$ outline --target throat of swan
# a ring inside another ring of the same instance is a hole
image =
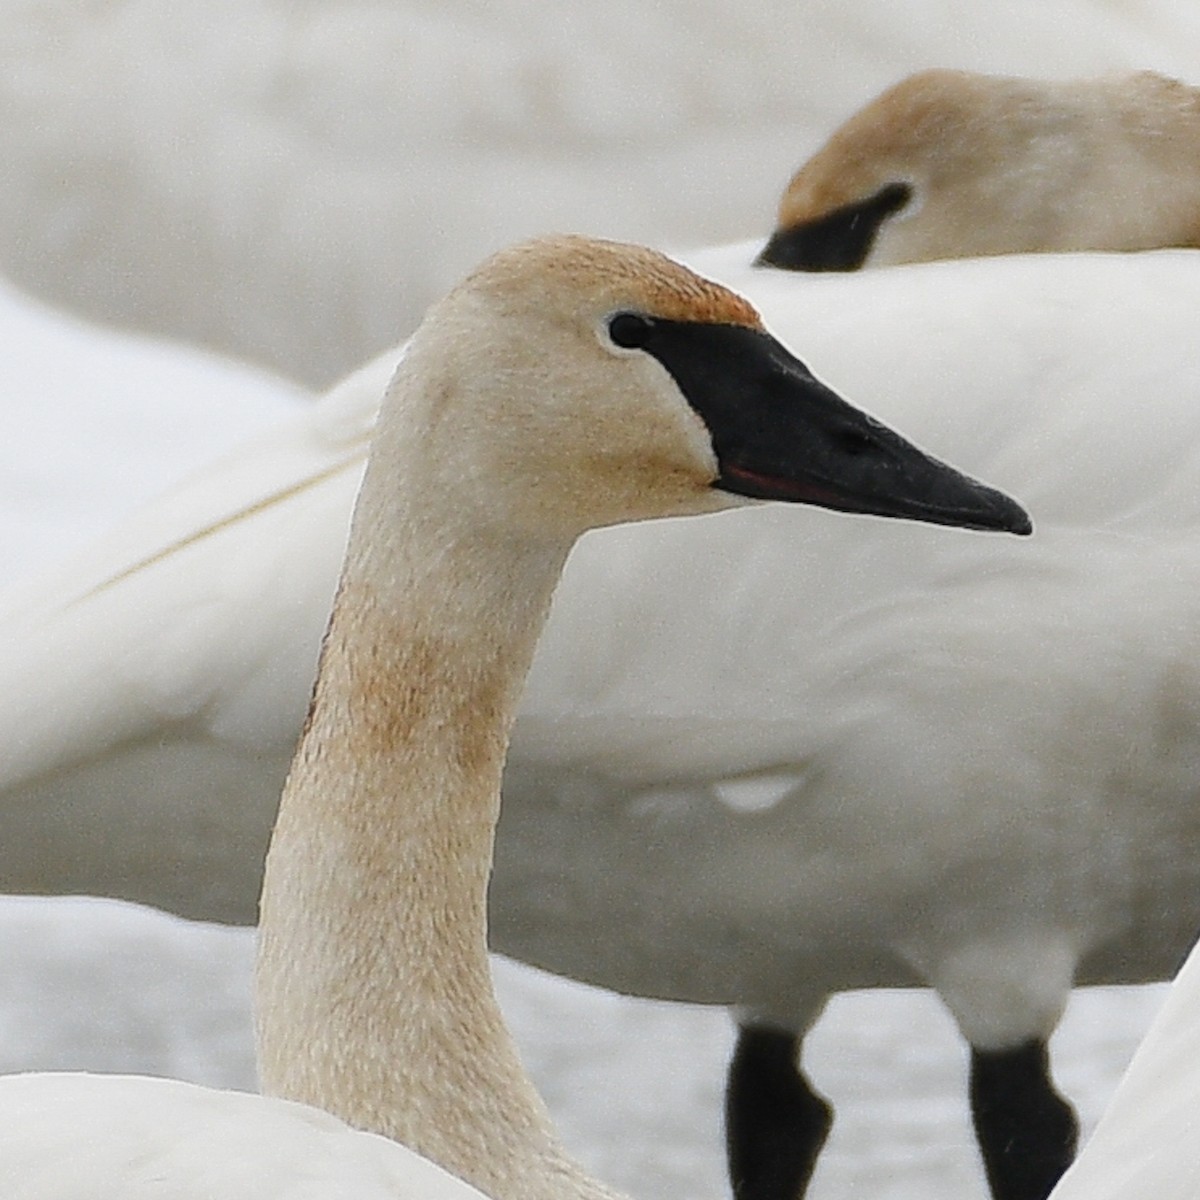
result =
[[[371,553],[356,552],[354,535],[325,645],[310,718],[284,791],[264,881],[257,983],[259,1061],[264,1092],[320,1106],[358,1127],[398,1139],[499,1200],[613,1196],[583,1173],[561,1149],[544,1106],[524,1071],[495,1001],[487,953],[486,898],[504,755],[517,700],[569,546],[472,544],[444,531],[420,537],[416,522],[400,549],[380,551],[378,538],[365,538]]]

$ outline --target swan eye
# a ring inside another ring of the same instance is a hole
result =
[[[645,346],[654,328],[654,323],[651,318],[636,313],[620,312],[611,317],[608,322],[608,331],[610,339],[616,346],[627,349],[639,349]]]

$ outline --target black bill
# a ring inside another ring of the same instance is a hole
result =
[[[756,260],[757,265],[797,271],[856,271],[865,264],[880,229],[886,219],[907,206],[913,191],[908,184],[897,183],[886,186],[869,198],[842,207],[811,221],[776,230]]]
[[[924,453],[895,432],[839,398],[769,334],[747,327],[651,318],[639,340],[639,346],[661,362],[710,431],[720,471],[715,487],[745,496],[810,504],[832,509],[976,529],[1028,534],[1033,530],[1028,514],[1014,500]]]

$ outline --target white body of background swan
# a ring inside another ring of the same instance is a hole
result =
[[[1189,890],[1186,815],[1189,604],[1185,553],[1196,492],[1178,448],[1191,440],[1186,297],[1198,287],[1189,254],[1012,259],[818,281],[744,272],[745,248],[705,263],[747,281],[774,326],[809,345],[814,365],[936,445],[1025,492],[1041,521],[1039,538],[1018,558],[970,537],[944,553],[919,530],[902,531],[893,550],[866,530],[846,540],[808,513],[802,552],[770,513],[723,517],[728,586],[711,593],[681,583],[703,635],[672,613],[647,619],[654,586],[689,579],[690,540],[589,538],[571,569],[518,726],[512,766],[526,775],[497,877],[499,944],[618,987],[748,1006],[780,1023],[805,1024],[825,989],[927,980],[939,984],[968,1036],[982,1044],[1052,1028],[1078,961],[1092,978],[1162,977],[1187,946],[1187,912],[1171,927],[1156,914]],[[104,587],[51,621],[30,587],[23,689],[61,683],[60,699],[24,708],[59,718],[27,730],[21,750],[56,764],[75,702],[93,755],[74,759],[94,826],[66,788],[62,808],[91,838],[52,839],[60,854],[6,862],[5,872],[39,869],[46,889],[107,887],[116,854],[127,873],[141,846],[155,854],[210,854],[189,817],[154,803],[154,788],[171,779],[178,749],[232,763],[247,752],[279,759],[303,708],[303,656],[310,665],[319,621],[306,633],[294,581],[317,577],[298,540],[289,552],[279,530],[225,558],[256,521],[314,520],[317,558],[334,562],[339,518],[317,487]],[[77,595],[240,503],[200,482],[65,576]],[[349,457],[372,412],[367,402],[304,419],[324,434],[274,439],[252,475],[246,501]],[[282,577],[278,617],[259,627],[196,591],[233,560],[246,569],[221,578],[256,595],[280,571],[261,546],[304,561]],[[94,717],[113,677],[63,648],[74,637],[137,665],[108,726]],[[752,639],[787,627],[795,659],[766,656],[773,681],[739,691],[735,667],[754,661]],[[558,926],[505,907],[507,880],[531,883],[561,906]],[[547,869],[560,853],[589,889],[613,887],[609,908],[560,901],[569,879]],[[694,877],[673,854],[719,830],[729,851]],[[135,792],[120,737],[158,748],[152,786]],[[252,893],[257,867],[242,843],[239,869],[224,877],[203,861],[218,889],[185,902],[213,904],[222,886]],[[656,859],[652,878],[609,861],[622,826]],[[178,906],[179,886],[156,871],[131,879],[140,898]],[[96,770],[121,776],[123,813],[96,802]],[[947,701],[962,672],[988,685],[979,707]],[[896,844],[918,845],[911,822],[924,823],[941,875],[918,853],[895,858]],[[857,795],[866,808],[825,809],[820,789],[848,770],[837,797]],[[838,838],[845,838],[883,873],[838,866]],[[52,779],[9,811],[51,814]],[[47,632],[75,677],[46,678]],[[826,596],[808,580],[815,561],[842,569]],[[202,673],[199,691],[170,662],[170,644]],[[161,612],[162,651],[147,653],[148,615]],[[736,930],[738,953],[719,954],[721,925]],[[572,605],[592,624],[587,640],[572,635]],[[581,962],[571,924],[591,938],[592,958]],[[201,616],[184,639],[178,599]],[[520,812],[538,813],[535,839],[522,835]],[[1062,760],[1078,771],[1065,794],[1058,790]],[[766,841],[780,861],[767,873],[759,849]],[[955,626],[949,601],[971,597]],[[638,908],[638,929],[621,916],[622,903]],[[1104,836],[1096,804],[1117,822]],[[777,590],[744,587],[769,574]],[[785,844],[777,823],[800,822]],[[225,718],[249,709],[257,726]],[[802,856],[818,843],[826,866]]]
[[[1142,66],[1194,78],[1200,18],[1180,0],[1025,0],[966,11],[954,0],[936,0],[917,13],[875,1],[776,0],[735,9],[721,0],[562,5],[540,20],[519,0],[474,7],[460,2],[217,0],[167,6],[147,0],[96,6],[76,0],[15,0],[0,17],[0,268],[25,286],[98,317],[189,338],[323,386],[409,332],[428,302],[481,255],[517,237],[563,227],[681,247],[752,235],[767,225],[782,180],[854,109],[905,73],[932,65],[1060,77]]]

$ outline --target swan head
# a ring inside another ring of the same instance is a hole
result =
[[[452,497],[475,524],[491,521],[511,532],[569,540],[588,528],[631,520],[714,511],[753,499],[782,500],[953,525],[1027,532],[1029,519],[1015,502],[939,463],[837,396],[765,330],[757,312],[744,298],[649,249],[576,237],[553,237],[522,244],[495,255],[434,307],[411,343],[391,392],[402,408],[421,404],[422,438],[406,441],[422,455],[404,469],[421,474],[422,485]],[[398,386],[407,371],[425,380],[417,391]]]
[[[847,120],[790,180],[780,203],[776,228],[760,256],[759,264],[804,271],[851,271],[861,267],[1005,253],[1146,248],[1193,243],[1199,228],[1196,173],[1198,104],[1194,90],[1151,71],[1074,81],[1047,81],[938,69],[920,72],[891,87]],[[1180,143],[1180,133],[1191,127],[1190,140]]]

